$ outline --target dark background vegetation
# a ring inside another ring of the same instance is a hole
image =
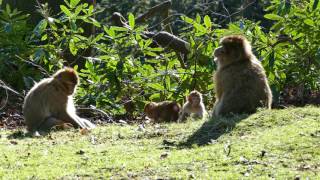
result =
[[[81,78],[81,82],[76,95],[77,104],[81,105],[80,112],[90,117],[109,120],[119,119],[134,120],[141,119],[144,104],[151,101],[174,100],[183,103],[187,94],[195,88],[203,93],[206,106],[211,110],[214,100],[214,84],[211,77],[216,67],[213,61],[212,53],[217,46],[220,38],[229,34],[243,34],[252,42],[254,52],[265,68],[274,96],[274,107],[281,107],[291,105],[319,104],[320,28],[320,6],[318,0],[296,0],[292,1],[280,0],[269,1],[247,0],[201,0],[172,0],[170,8],[156,11],[153,16],[143,21],[138,21],[139,17],[147,12],[151,8],[164,2],[156,0],[130,0],[118,1],[104,0],[98,1],[70,0],[42,0],[36,1],[2,0],[0,15],[0,117],[6,121],[21,123],[21,108],[24,95],[40,79],[48,76],[63,66],[70,66],[76,68]],[[188,53],[182,53],[171,47],[170,42],[166,45],[155,43],[153,38],[159,32],[167,31],[188,44]],[[119,27],[111,18],[116,11],[120,13],[126,26]]]

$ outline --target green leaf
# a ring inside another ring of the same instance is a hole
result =
[[[78,6],[75,11],[74,16],[78,16],[79,14],[82,10],[82,6]]]
[[[40,21],[37,25],[34,30],[35,35],[39,37],[40,35],[41,37],[41,35],[46,29],[48,24],[46,20],[44,19]]]
[[[67,16],[71,17],[71,15],[72,15],[70,11],[66,6],[62,5],[60,5],[60,8],[64,14],[65,13]]]
[[[101,40],[104,35],[104,33],[100,33],[91,41],[94,43],[99,42],[97,41]]]
[[[6,4],[6,13],[11,14],[11,9],[9,4]]]
[[[160,93],[155,93],[148,98],[151,100],[155,100],[156,98],[156,100],[160,98]]]
[[[21,15],[14,18],[15,21],[23,20],[27,19],[30,15],[31,14],[24,14],[26,15]]]
[[[104,27],[104,31],[111,37],[114,38],[116,36],[115,32],[112,28],[108,29],[105,25]]]
[[[84,3],[82,4],[83,8],[84,8],[88,7],[88,3]]]
[[[152,39],[149,39],[145,41],[144,48],[150,47],[148,46],[153,42]]]
[[[73,39],[71,39],[69,43],[69,49],[72,55],[76,55],[77,54],[77,50],[78,50],[76,47]]]
[[[270,72],[268,78],[269,80],[274,81],[275,79],[275,74],[272,72]]]
[[[314,21],[313,21],[310,19],[306,19],[305,18],[304,23],[310,26],[314,26]]]
[[[70,5],[72,8],[76,6],[77,6],[80,1],[81,0],[71,0]]]
[[[155,53],[150,51],[144,51],[145,54],[153,57],[159,56]]]
[[[88,11],[88,15],[92,15],[92,14],[94,10],[94,6],[92,5],[90,5]]]
[[[112,28],[109,28],[115,31],[128,31],[128,29],[123,27],[113,26],[110,27]]]
[[[196,23],[193,24],[193,25],[198,31],[202,32],[206,32],[207,31],[205,27],[203,25]]]
[[[269,56],[268,59],[269,63],[269,67],[272,68],[273,68],[275,60],[275,56],[274,58],[275,54],[274,51],[272,51]]]
[[[71,24],[71,28],[73,31],[77,31],[77,26],[74,20],[72,20],[70,24]]]
[[[193,24],[194,20],[193,19],[186,16],[181,16],[181,19],[187,23],[192,24]]]
[[[47,40],[47,34],[46,34],[41,37],[41,41],[43,41]]]
[[[198,12],[196,16],[196,21],[197,23],[201,23],[201,17]]]
[[[151,50],[155,52],[159,52],[163,51],[163,48],[159,47],[154,47],[156,48],[148,48]]]
[[[171,89],[171,84],[170,77],[168,76],[166,76],[165,81],[166,87],[167,89]]]
[[[267,14],[263,16],[267,19],[278,21],[283,19],[284,18],[275,14]]]
[[[160,91],[164,90],[164,88],[161,84],[157,83],[153,83],[151,84],[147,84],[147,86],[156,90],[160,90]]]
[[[91,17],[89,19],[91,20],[92,24],[96,26],[97,27],[101,27],[101,25],[98,21]]]
[[[286,78],[286,74],[284,72],[280,72],[279,77],[280,75],[281,80],[285,80]]]
[[[207,14],[204,18],[204,23],[207,29],[210,29],[212,25],[212,23],[210,18]]]
[[[279,30],[283,27],[283,23],[280,21],[276,23],[271,27],[271,31],[272,30],[278,31]]]
[[[314,10],[318,8],[319,6],[318,7],[319,1],[320,0],[314,0],[313,7],[312,9]]]
[[[135,25],[135,19],[133,14],[131,13],[130,12],[128,18],[129,22],[129,26],[132,28],[130,29],[134,29]]]

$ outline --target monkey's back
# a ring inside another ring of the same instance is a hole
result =
[[[179,117],[180,107],[180,106],[177,102],[171,101],[164,101],[159,103],[157,109],[158,107],[159,116],[159,120],[163,122],[168,122],[177,121]]]
[[[216,75],[216,80],[222,94],[223,101],[226,103],[222,109],[222,111],[227,111],[221,114],[231,113],[251,113],[255,112],[257,107],[264,107],[271,108],[272,94],[269,86],[267,80],[264,70],[260,63],[256,59],[251,61],[240,61],[232,64],[224,69],[221,69]]]
[[[62,98],[61,100],[61,93],[59,92],[59,88],[57,85],[55,88],[54,83],[52,78],[47,78],[42,80],[38,83],[33,86],[27,94],[24,100],[23,109],[24,116],[25,118],[25,122],[29,130],[36,130],[36,129],[45,119],[50,117],[53,116],[52,112],[54,112],[53,107],[49,102],[51,102],[51,104],[54,99],[55,103],[59,104],[62,106],[66,106],[67,101],[66,103]]]

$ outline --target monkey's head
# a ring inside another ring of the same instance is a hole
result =
[[[144,113],[149,117],[154,117],[154,110],[157,105],[157,104],[153,102],[149,102],[151,103],[146,104],[144,108]]]
[[[220,44],[221,46],[214,50],[215,62],[216,60],[218,64],[219,69],[220,68],[229,64],[242,60],[250,60],[252,53],[250,44],[244,36],[238,35],[232,35],[224,37],[220,40]]]
[[[202,97],[201,93],[195,90],[191,92],[187,98],[188,102],[189,102],[193,105],[191,106],[197,106],[201,103],[199,102],[202,102]]]
[[[59,82],[63,86],[66,91],[66,92],[68,95],[72,95],[79,81],[78,75],[77,74],[75,70],[71,68],[67,67],[65,68],[60,70],[56,72],[53,76],[53,78]]]

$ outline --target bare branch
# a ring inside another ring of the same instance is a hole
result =
[[[142,23],[147,22],[145,21],[151,17],[154,17],[156,13],[163,13],[167,11],[171,8],[171,1],[169,0],[170,1],[166,1],[149,9],[147,12],[141,15],[135,19],[136,23]]]
[[[49,74],[44,68],[37,64],[32,61],[23,59],[23,58],[17,55],[15,55],[18,59],[37,68],[44,74],[48,77],[51,76]]]

